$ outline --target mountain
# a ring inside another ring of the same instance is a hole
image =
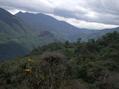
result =
[[[88,34],[92,33],[92,30],[80,29],[73,26],[65,22],[56,20],[56,19],[50,16],[43,14],[39,13],[39,14],[28,13],[24,13],[20,12],[15,15],[20,18],[25,22],[28,23],[29,26],[35,31],[36,31],[36,33],[40,34],[40,32],[47,31],[53,34],[58,38],[56,39],[63,40],[75,41],[79,38],[82,38],[84,40],[88,38]]]
[[[74,26],[63,21],[56,20],[56,19],[48,15],[47,15],[40,13],[36,14],[30,13],[25,12],[27,13],[25,13],[20,12],[15,15],[20,18],[30,26],[33,30],[34,31],[38,34],[39,34],[45,31],[49,32],[55,35],[55,37],[61,41],[64,40],[75,41],[79,38],[80,38],[84,41],[85,41],[89,40],[87,39],[98,38],[107,33],[115,31],[118,31],[118,28],[111,29],[97,30],[93,30],[78,28],[74,27]]]
[[[0,9],[0,59],[12,57],[19,56],[27,54],[35,48],[39,46],[41,46],[45,44],[47,44],[56,40],[53,35],[54,34],[47,33],[49,32],[42,33],[42,35],[36,35],[34,31],[32,30],[31,29],[23,20],[18,17],[15,17],[17,16],[11,14],[5,10],[1,8]]]
[[[60,41],[75,41],[79,38],[80,38],[84,41],[86,41],[89,39],[94,38],[98,38],[105,34],[109,32],[118,31],[119,31],[119,28],[110,29],[100,30],[101,31],[83,29],[77,28],[65,22],[57,20],[54,18],[50,16],[43,14],[39,13],[41,14],[24,13],[20,12],[15,15],[10,14],[9,12],[1,8],[0,9],[0,59],[8,58],[25,55],[32,51],[34,49],[40,46],[42,46],[53,42]]]

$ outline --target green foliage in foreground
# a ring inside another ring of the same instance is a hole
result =
[[[52,89],[119,89],[119,33],[115,32],[108,34],[97,40],[92,39],[87,42],[83,42],[83,43],[79,40],[75,43],[66,42],[64,43],[53,43],[35,50],[29,55],[23,58],[19,58],[15,60],[11,60],[3,62],[0,65],[0,89]]]

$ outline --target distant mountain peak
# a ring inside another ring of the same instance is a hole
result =
[[[10,16],[14,16],[6,10],[2,8],[0,8],[0,17],[1,15],[4,16],[9,15]]]
[[[21,11],[18,12],[18,13],[15,14],[23,14],[23,12]]]

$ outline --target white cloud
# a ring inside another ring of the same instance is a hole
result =
[[[104,24],[102,23],[90,22],[85,21],[76,19],[74,18],[67,18],[63,17],[50,14],[49,15],[51,16],[57,19],[57,20],[64,21],[68,22],[68,23],[77,27],[80,28],[94,29],[100,30],[103,29],[110,28],[114,28],[118,27],[118,25]]]

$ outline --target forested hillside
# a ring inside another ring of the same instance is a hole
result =
[[[19,58],[12,60],[8,60],[1,63],[0,64],[0,89],[52,89],[119,89],[119,33],[117,32],[112,32],[114,33],[109,33],[105,35],[101,38],[96,40],[92,39],[91,39],[87,42],[81,42],[81,39],[74,43],[67,42],[63,43],[53,43],[46,46],[44,46],[34,50],[31,54],[21,58]]]
[[[9,59],[19,56],[23,56],[27,54],[33,50],[33,49],[43,45],[46,44],[56,41],[56,40],[53,35],[46,32],[42,33],[40,34],[42,35],[39,35],[35,34],[35,32],[31,30],[31,28],[22,20],[18,17],[15,17],[17,16],[11,14],[7,11],[1,8],[0,9],[0,60],[3,59],[7,59],[11,58]]]

